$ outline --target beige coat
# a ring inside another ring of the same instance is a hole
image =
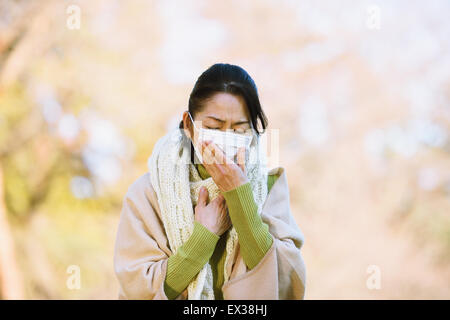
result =
[[[275,173],[279,176],[268,195],[261,213],[262,221],[269,225],[269,232],[273,235],[274,239],[272,246],[257,266],[252,269],[248,270],[240,253],[238,242],[236,246],[235,254],[226,267],[231,279],[222,286],[224,300],[255,300],[259,299],[275,300],[304,299],[306,277],[305,266],[300,249],[304,243],[304,238],[292,215],[290,208],[289,191],[285,170],[281,167],[271,169],[270,175]],[[164,228],[156,195],[151,185],[148,172],[136,180],[130,187],[124,199],[115,245],[114,266],[120,285],[119,299],[149,299],[168,300],[164,290],[164,282],[166,274],[168,257],[172,254]],[[176,299],[181,300],[187,299],[187,287]]]

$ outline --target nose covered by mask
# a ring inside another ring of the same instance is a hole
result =
[[[224,153],[226,157],[236,162],[237,158],[237,153],[241,147],[245,148],[247,157],[248,159],[248,150],[252,141],[252,136],[244,134],[238,134],[231,132],[225,132],[218,130],[212,129],[198,128],[195,124],[190,113],[188,113],[194,125],[194,127],[198,134],[197,139],[197,144],[193,143],[195,152],[199,160],[203,163],[201,152],[201,142],[210,140],[215,143]]]

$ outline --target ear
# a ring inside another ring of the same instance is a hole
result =
[[[183,129],[185,133],[185,135],[191,139],[192,141],[193,137],[193,130],[189,115],[187,111],[185,111],[184,110],[182,119],[183,121]]]

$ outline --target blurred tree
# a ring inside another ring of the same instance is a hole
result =
[[[0,233],[1,237],[0,246],[0,297],[4,299],[18,299],[23,298],[23,284],[19,269],[16,263],[13,239],[11,235],[6,212],[6,202],[5,204],[3,165],[5,157],[20,145],[26,137],[19,130],[20,137],[15,134],[10,135],[15,139],[7,139],[0,152]],[[5,77],[7,80],[11,68],[7,67],[13,59],[15,49],[20,42],[30,20],[29,16],[33,10],[31,10],[32,4],[26,1],[13,1],[5,0],[0,5],[1,32],[0,37],[0,94],[4,91],[3,84]],[[5,121],[2,117],[2,128],[5,127]]]
[[[14,249],[14,245],[9,226],[6,214],[6,209],[3,192],[3,173],[0,169],[0,286],[0,298],[5,299],[23,299],[23,287],[22,278],[19,272],[19,269],[16,263],[16,259]]]
[[[44,146],[49,137],[43,137],[43,130],[44,123],[39,109],[34,107],[27,99],[22,86],[17,81],[34,54],[44,51],[51,39],[49,29],[51,25],[51,1],[36,2],[4,0],[0,5],[0,119],[1,123],[0,132],[0,232],[1,237],[0,246],[0,297],[4,299],[24,299],[23,282],[16,260],[15,247],[8,222],[7,211],[13,211],[17,213],[32,212],[43,200],[48,191],[52,176],[59,162],[57,157],[51,159],[44,153],[35,152]],[[25,165],[29,172],[24,172],[24,161],[15,162],[24,152],[28,152],[30,157]],[[12,197],[12,201],[7,201],[8,196]],[[24,187],[15,189],[18,184]],[[19,196],[14,198],[19,192]]]

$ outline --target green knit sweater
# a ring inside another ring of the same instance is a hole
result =
[[[226,238],[228,231],[220,236],[212,232],[200,223],[195,220],[193,232],[187,241],[177,249],[177,253],[170,256],[168,260],[167,271],[164,285],[164,289],[167,297],[172,300],[182,293],[206,263],[209,262],[212,268],[214,293],[217,300],[223,300],[222,287],[224,280],[224,266],[226,255]],[[257,212],[257,208],[251,188],[250,182],[226,192],[221,192],[225,198],[232,223],[238,234],[241,253],[244,261],[250,270],[254,268],[264,256],[272,245],[273,239],[268,226]],[[202,164],[198,164],[197,169],[203,180],[210,176]],[[268,175],[268,187],[269,191],[277,179],[277,175]]]

